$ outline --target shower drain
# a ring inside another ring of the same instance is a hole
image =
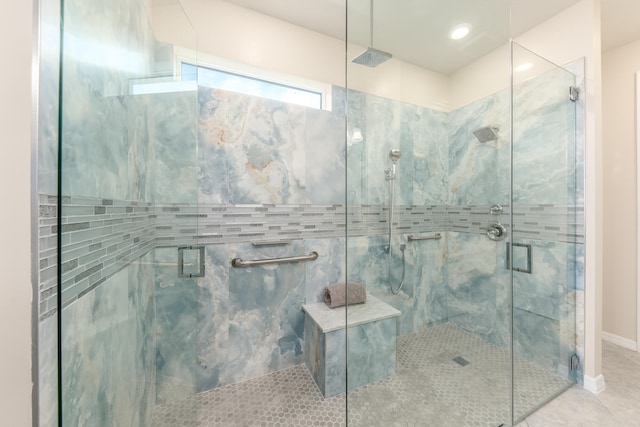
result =
[[[458,356],[452,359],[452,360],[463,367],[470,364],[470,362],[460,356]]]

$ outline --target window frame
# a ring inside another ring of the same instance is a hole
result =
[[[320,110],[331,111],[331,84],[316,81],[261,68],[255,67],[235,61],[182,48],[175,48],[174,53],[174,75],[178,81],[182,81],[181,68],[183,63],[199,68],[200,67],[235,75],[241,77],[281,86],[297,89],[307,92],[316,93],[320,95]],[[317,108],[298,104],[294,104],[309,108]],[[287,102],[280,99],[274,99],[278,101]]]

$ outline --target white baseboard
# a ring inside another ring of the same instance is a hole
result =
[[[603,374],[594,378],[586,375],[584,377],[584,383],[583,388],[595,394],[598,394],[605,390],[606,386]]]
[[[625,348],[635,351],[639,350],[637,344],[635,341],[622,337],[603,331],[602,334],[602,339],[606,341]]]

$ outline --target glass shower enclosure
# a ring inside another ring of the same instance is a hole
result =
[[[62,3],[60,130],[60,213],[55,231],[59,244],[60,425],[130,426],[333,425],[385,426],[400,423],[449,426],[512,425],[581,378],[575,316],[581,289],[583,195],[579,89],[582,63],[558,67],[510,40],[510,1],[399,2],[388,0],[311,1],[285,7],[279,1],[118,0],[109,4],[66,0]],[[348,282],[365,288],[367,302],[330,309],[323,299],[326,286]],[[451,30],[469,24],[469,38],[451,39]]]

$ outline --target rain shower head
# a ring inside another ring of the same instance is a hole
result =
[[[383,63],[392,58],[392,54],[379,50],[369,47],[359,55],[351,60],[353,61],[351,62],[363,65],[373,68]]]
[[[486,126],[473,131],[473,133],[480,143],[485,143],[490,141],[494,141],[498,139],[498,135],[499,129],[498,127]]]
[[[379,50],[373,48],[373,37],[374,33],[373,28],[374,8],[374,4],[373,0],[370,0],[370,43],[368,48],[360,54],[354,58],[353,58],[351,62],[374,68],[392,58],[392,54]]]

